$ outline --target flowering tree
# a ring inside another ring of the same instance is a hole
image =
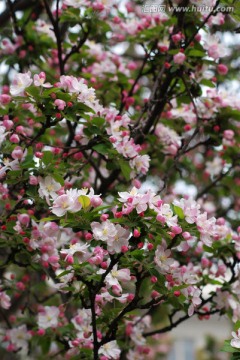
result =
[[[12,352],[19,359],[137,359],[154,358],[154,344],[162,333],[166,333],[193,315],[206,320],[213,314],[227,315],[234,323],[233,339],[226,342],[224,350],[232,352],[233,359],[240,359],[240,289],[238,265],[240,256],[239,213],[240,204],[239,131],[240,107],[238,98],[228,90],[234,77],[234,68],[225,64],[234,60],[234,50],[224,44],[224,31],[235,28],[240,12],[231,6],[231,1],[199,0],[166,1],[160,11],[152,12],[139,1],[69,0],[15,1],[7,0],[5,10],[0,14],[1,34],[1,52],[0,139],[1,239],[0,332],[2,352]],[[165,315],[161,322],[155,321],[155,315],[164,311]],[[208,5],[208,7],[193,10],[192,5]]]

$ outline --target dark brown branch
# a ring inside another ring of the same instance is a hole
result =
[[[59,27],[58,18],[58,14],[56,18],[56,20],[54,17],[50,8],[49,4],[47,0],[43,0],[46,11],[50,21],[53,27],[53,30],[56,38],[58,54],[59,68],[61,76],[62,75],[64,75],[64,65],[62,55],[62,44],[61,33]]]
[[[206,194],[221,180],[228,175],[230,171],[234,168],[234,165],[230,167],[225,173],[221,173],[216,179],[207,186],[200,192],[198,193],[197,198],[198,199],[202,197],[202,196]]]
[[[6,25],[11,17],[11,12],[22,11],[23,11],[31,7],[39,5],[39,0],[19,0],[12,3],[11,10],[9,7],[0,14],[0,27],[2,27]]]

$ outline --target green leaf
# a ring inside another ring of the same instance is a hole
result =
[[[110,149],[111,148],[107,145],[109,144],[103,143],[99,144],[98,144],[94,146],[93,147],[94,150],[103,155],[109,154],[108,153]]]
[[[45,165],[47,165],[52,162],[52,161],[54,157],[53,153],[50,151],[44,151],[43,155],[42,160]]]
[[[231,360],[239,360],[240,358],[240,352],[234,352],[232,355]]]
[[[130,180],[130,175],[132,171],[132,170],[128,162],[124,160],[120,159],[119,162],[119,166],[120,164],[121,171],[126,180]]]
[[[45,338],[40,338],[41,340],[41,345],[40,343],[42,350],[42,351],[44,355],[48,354],[52,341],[53,340],[49,337],[43,337]]]
[[[76,105],[76,110],[77,108],[78,112],[83,113],[87,113],[85,112],[89,113],[87,112],[95,113],[95,111],[90,107],[82,103],[78,102]]]
[[[88,196],[84,195],[80,195],[78,198],[79,203],[81,203],[83,209],[85,210],[89,208],[91,203],[90,198]]]
[[[80,10],[78,9],[68,7],[61,15],[60,20],[60,22],[66,22],[71,24],[69,25],[73,25],[76,24],[80,22]]]
[[[27,251],[23,251],[18,253],[15,255],[15,261],[17,261],[17,262],[22,264],[23,265],[27,265],[31,263],[31,256]]]
[[[200,83],[200,84],[211,88],[215,88],[217,86],[213,83],[211,83],[213,82],[207,79],[202,79]]]
[[[220,351],[225,352],[235,353],[236,352],[236,348],[233,348],[230,344],[230,340],[225,340],[224,345],[221,349]]]
[[[50,217],[45,217],[40,219],[40,222],[46,222],[53,221],[57,219],[59,219],[55,216],[48,216]]]
[[[214,251],[214,249],[206,245],[203,245],[203,250],[209,253],[213,253]]]
[[[187,56],[198,57],[202,57],[206,56],[206,53],[202,51],[194,49],[192,49],[188,51]]]
[[[179,207],[174,205],[174,211],[176,214],[180,219],[184,219],[185,218],[183,210]]]
[[[234,325],[234,329],[236,332],[239,328],[240,330],[240,320],[238,320]]]
[[[33,158],[33,155],[30,154],[26,156],[24,160],[20,165],[20,166],[22,169],[26,169],[35,168],[35,162]]]
[[[38,87],[34,86],[31,86],[27,88],[26,87],[25,92],[30,95],[36,99],[38,99],[40,96],[40,91]]]
[[[105,119],[104,119],[100,117],[94,117],[91,122],[95,125],[99,127],[100,127],[105,123]]]
[[[63,186],[64,184],[64,179],[63,178],[60,174],[54,173],[52,175],[55,181],[59,183]]]
[[[58,275],[55,277],[59,278],[68,274],[71,273],[71,270],[66,270],[62,272]]]
[[[131,252],[131,256],[138,260],[139,261],[143,260],[144,258],[144,251],[142,250],[135,250]]]

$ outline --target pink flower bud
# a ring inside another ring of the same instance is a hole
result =
[[[228,72],[228,68],[227,66],[223,64],[219,64],[217,67],[217,70],[220,75],[226,75]]]
[[[225,223],[225,219],[221,217],[222,218],[219,218],[216,220],[216,224],[219,225],[224,225]]]
[[[182,235],[185,240],[189,240],[191,238],[191,234],[188,232],[183,232]]]
[[[111,143],[113,143],[117,142],[117,138],[112,136],[110,136],[109,139]]]
[[[154,283],[156,283],[158,280],[156,276],[152,276],[151,278],[151,282]]]
[[[10,130],[13,126],[14,124],[12,120],[5,119],[3,122],[3,126],[7,129],[5,130]]]
[[[20,291],[24,291],[26,287],[24,283],[22,282],[17,282],[16,285],[17,289],[22,290]]]
[[[9,140],[13,143],[19,143],[20,141],[20,139],[18,135],[16,134],[14,134],[10,136]]]
[[[74,154],[73,157],[73,158],[77,160],[81,160],[83,157],[83,156],[82,152],[78,152]]]
[[[45,330],[44,329],[40,329],[37,331],[37,335],[41,336],[45,335]]]
[[[137,64],[134,62],[130,62],[127,66],[128,69],[131,70],[136,70],[137,68]]]
[[[8,104],[11,100],[11,96],[7,94],[1,94],[0,97],[0,102],[3,106],[4,105]]]
[[[199,42],[201,39],[201,35],[199,33],[195,36],[195,40]]]
[[[97,331],[97,338],[101,340],[102,338],[102,334],[98,329]]]
[[[92,240],[93,236],[90,232],[87,232],[84,236],[84,238],[88,241]]]
[[[66,102],[60,99],[56,99],[54,102],[54,104],[58,109],[59,110],[61,111],[62,109],[63,111],[66,106]]]
[[[133,294],[129,294],[127,298],[127,301],[130,302],[134,299],[135,295]]]
[[[116,218],[122,218],[123,214],[120,210],[119,212],[116,212],[115,215]]]
[[[158,214],[156,218],[156,220],[164,224],[165,222],[165,217],[159,214]]]
[[[66,259],[66,262],[71,265],[74,263],[74,259],[72,255],[68,255]]]
[[[160,296],[160,293],[158,291],[154,290],[151,292],[151,297],[154,299]]]
[[[59,259],[59,257],[54,255],[53,255],[51,256],[50,256],[48,260],[50,264],[51,263],[58,263]]]
[[[134,237],[136,238],[140,237],[141,234],[139,230],[138,229],[134,229],[133,234]]]
[[[134,186],[138,189],[142,188],[141,187],[141,182],[139,180],[135,179],[132,181],[133,186]]]
[[[40,72],[39,74],[39,78],[44,80],[45,81],[46,80],[46,76],[45,72]]]
[[[16,132],[20,134],[24,134],[24,127],[20,125],[16,127]]]
[[[230,130],[225,130],[223,134],[223,137],[228,140],[232,140],[234,136],[234,131],[229,129]]]
[[[22,224],[26,226],[28,226],[30,219],[29,215],[27,214],[18,214],[18,219],[20,222]]]
[[[147,248],[150,252],[154,247],[155,246],[151,243],[148,243]]]
[[[202,258],[201,260],[201,264],[203,268],[205,268],[209,267],[210,263],[210,261],[206,258]]]
[[[106,221],[109,217],[109,215],[107,214],[102,214],[100,218],[101,221]]]
[[[13,344],[9,344],[6,348],[7,351],[10,352],[16,351],[15,350],[15,346]]]
[[[121,296],[122,293],[121,288],[121,287],[117,285],[113,285],[112,288],[113,293],[117,296]]]
[[[31,175],[29,178],[29,181],[30,185],[38,185],[38,178],[35,176]]]
[[[95,196],[91,198],[91,204],[93,207],[97,207],[102,205],[103,201],[102,200],[99,196]]]
[[[192,128],[190,124],[186,124],[184,127],[184,129],[186,132],[191,130],[191,128]]]
[[[182,228],[179,226],[173,226],[171,229],[174,234],[178,234],[182,233]]]
[[[177,54],[173,56],[173,59],[174,63],[179,65],[183,64],[186,58],[186,56],[182,53],[181,52],[177,53]]]
[[[93,10],[99,11],[100,12],[104,10],[104,5],[100,3],[95,2],[92,6]]]
[[[174,296],[179,297],[181,294],[182,293],[178,290],[177,290],[175,291],[174,292]]]
[[[128,251],[128,247],[125,245],[121,247],[121,251],[122,253],[126,253]]]
[[[106,269],[108,268],[108,266],[107,262],[102,262],[101,264],[101,268]]]
[[[41,159],[43,157],[43,153],[41,152],[36,152],[35,155],[36,157]]]
[[[179,34],[176,34],[172,35],[172,39],[174,43],[178,43],[181,39],[181,34],[177,33]]]
[[[128,336],[130,336],[132,334],[133,330],[133,325],[130,323],[128,323],[125,330],[125,334]]]

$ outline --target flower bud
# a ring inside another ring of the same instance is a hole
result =
[[[9,140],[13,143],[19,143],[20,141],[20,139],[18,135],[16,134],[14,134],[10,136]]]
[[[184,62],[186,58],[185,54],[184,54],[181,52],[177,53],[177,54],[173,56],[173,60],[175,64],[182,65]]]
[[[228,72],[228,67],[226,65],[222,64],[218,64],[217,68],[217,72],[221,75],[226,75]]]

